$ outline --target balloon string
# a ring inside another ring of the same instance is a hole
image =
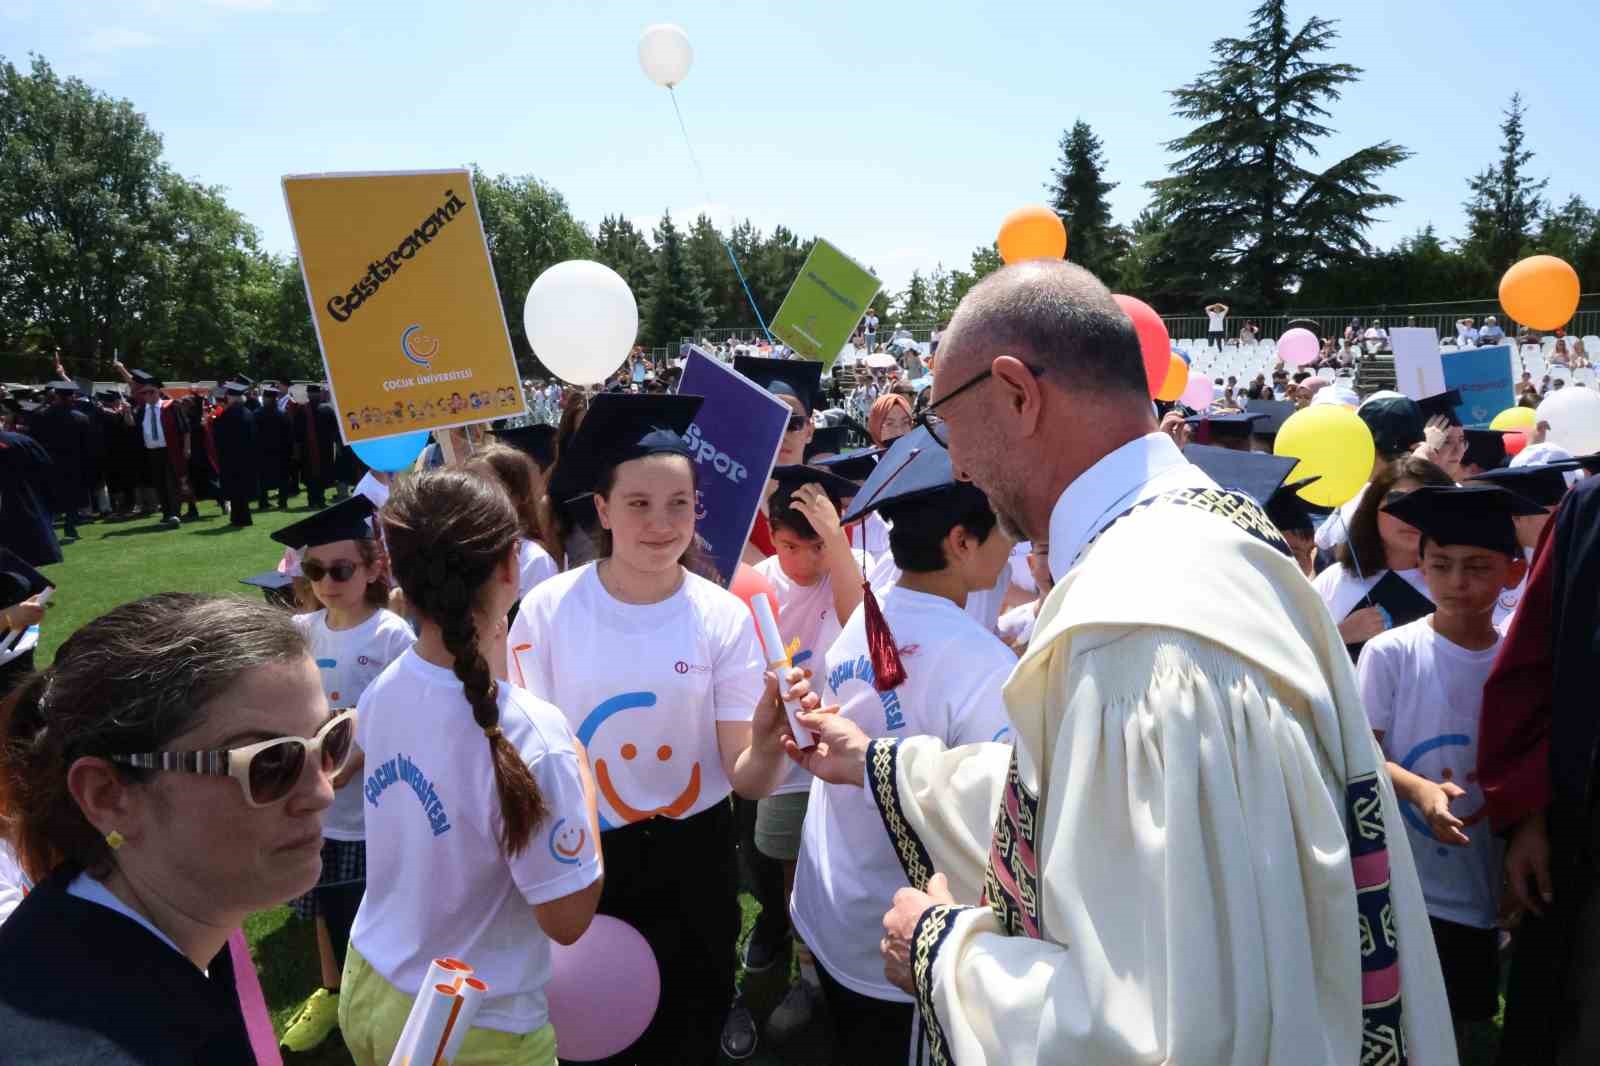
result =
[[[669,86],[669,96],[691,161],[696,171],[702,188],[702,192],[709,204],[713,200],[705,174],[690,139],[673,87]],[[767,341],[772,344],[772,336],[762,315],[729,241],[724,238],[722,242],[749,304]]]
[[[1358,579],[1364,582],[1366,580],[1362,571],[1354,544],[1350,539],[1350,533],[1341,508],[1335,512],[1339,519],[1340,525],[1344,533],[1345,543],[1352,563],[1358,573]]]

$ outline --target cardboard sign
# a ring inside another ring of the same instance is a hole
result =
[[[1456,412],[1466,428],[1485,428],[1499,412],[1515,406],[1514,377],[1510,346],[1503,345],[1466,350],[1443,357],[1443,375],[1447,388],[1459,390],[1463,401]]]
[[[1414,400],[1418,400],[1441,393],[1447,388],[1441,361],[1437,330],[1423,327],[1398,327],[1391,331],[1390,338],[1395,360],[1397,387],[1404,395]]]
[[[706,398],[685,436],[699,470],[695,529],[706,542],[721,582],[726,587],[731,581],[752,528],[791,413],[788,405],[725,365],[696,350],[690,351],[677,392]]]
[[[803,358],[823,361],[826,373],[882,285],[867,269],[824,240],[818,238],[771,324],[771,332]]]
[[[472,186],[470,171],[459,170],[285,176],[283,187],[316,330],[343,437],[349,443],[523,415],[526,407]]]

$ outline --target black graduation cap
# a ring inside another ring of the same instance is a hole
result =
[[[262,387],[262,396],[279,396],[283,393],[278,386],[268,380]]]
[[[804,456],[808,463],[817,454],[836,455],[844,449],[848,427],[842,426],[822,426],[815,428],[812,441],[806,445]]]
[[[1303,532],[1309,534],[1316,528],[1318,515],[1326,512],[1313,507],[1299,495],[1301,489],[1320,479],[1320,474],[1283,484],[1264,505],[1267,515],[1282,533]]]
[[[868,478],[876,468],[879,460],[886,450],[882,447],[869,447],[848,452],[825,459],[812,461],[809,465],[825,469],[839,476],[858,483]]]
[[[659,453],[691,455],[683,437],[705,399],[698,395],[601,393],[592,398],[577,431],[564,448],[551,475],[550,496],[557,503],[595,492],[606,470],[628,460]]]
[[[147,371],[136,369],[130,372],[130,375],[138,385],[154,387],[159,389],[164,387],[164,383],[155,375]]]
[[[50,391],[56,393],[75,394],[80,391],[79,387],[75,382],[67,380],[53,380],[45,387]]]
[[[123,399],[123,395],[119,390],[113,389],[100,390],[95,393],[96,399],[109,403],[114,403],[119,402]]]
[[[1463,404],[1463,399],[1458,389],[1449,389],[1443,392],[1416,401],[1423,414],[1425,420],[1430,420],[1435,417],[1444,417],[1451,426],[1461,426],[1462,424],[1456,409]]]
[[[820,393],[822,366],[820,361],[796,359],[774,359],[745,356],[736,356],[733,362],[733,369],[766,390],[780,396],[793,396],[800,400],[807,414],[815,410]]]
[[[889,445],[872,473],[856,492],[853,502],[841,520],[844,525],[858,521],[875,511],[893,510],[895,506],[945,493],[963,509],[971,503],[970,494],[982,494],[974,486],[955,478],[948,451],[938,444],[924,427],[918,426]]]
[[[243,383],[235,381],[231,381],[226,383],[223,387],[227,395],[234,396],[243,396],[247,394],[249,386]]]
[[[812,466],[799,464],[775,467],[771,475],[777,484],[769,500],[769,510],[778,510],[787,506],[797,490],[805,484],[816,484],[831,497],[837,507],[842,500],[858,495],[860,489],[857,483],[824,469]]]
[[[1209,439],[1226,439],[1242,441],[1248,439],[1255,422],[1269,417],[1265,412],[1245,412],[1237,413],[1198,415],[1184,419],[1187,424],[1199,428],[1202,437],[1209,428]]]
[[[1297,409],[1292,401],[1281,401],[1269,399],[1249,400],[1244,411],[1249,414],[1262,416],[1251,426],[1251,433],[1255,435],[1275,436],[1281,428],[1284,421],[1295,413]]]
[[[268,593],[282,591],[293,587],[293,578],[275,569],[273,569],[241,579],[239,583],[259,588]]]
[[[1572,459],[1512,468],[1493,469],[1472,477],[1467,480],[1496,485],[1511,491],[1530,502],[1546,508],[1558,505],[1568,490],[1565,473],[1581,468],[1581,460]]]
[[[1284,487],[1283,482],[1298,463],[1296,458],[1257,452],[1243,452],[1201,444],[1190,444],[1183,449],[1184,458],[1202,469],[1221,488],[1247,495],[1263,507]],[[1315,478],[1295,483],[1298,488]]]
[[[1499,430],[1477,429],[1464,429],[1466,447],[1462,461],[1463,465],[1471,465],[1492,471],[1505,466],[1509,458],[1504,447],[1504,432]]]
[[[1402,395],[1395,395],[1370,398],[1358,407],[1357,414],[1367,425],[1373,436],[1376,449],[1380,454],[1391,455],[1407,452],[1424,439],[1425,417],[1418,402]]]
[[[1521,558],[1522,552],[1513,521],[1513,517],[1544,514],[1543,508],[1508,489],[1492,483],[1462,486],[1424,485],[1384,505],[1383,510],[1420,530],[1426,540],[1440,545],[1477,547]]]
[[[306,391],[308,395],[319,395],[324,391],[323,384],[313,382],[306,385]]]
[[[549,424],[537,424],[493,430],[494,435],[508,445],[530,456],[542,470],[548,470],[555,460],[555,451],[557,427]]]
[[[4,547],[0,547],[0,609],[12,607],[54,586],[52,582],[17,554]]]
[[[1388,629],[1408,624],[1433,613],[1435,606],[1429,598],[1398,573],[1390,570],[1383,575],[1349,613],[1370,606],[1377,606],[1384,614]],[[1353,659],[1357,658],[1365,642],[1346,645]]]
[[[289,547],[300,550],[345,540],[356,540],[372,538],[372,532],[367,520],[377,510],[365,495],[356,494],[338,503],[297,522],[282,528],[270,535],[272,539]]]

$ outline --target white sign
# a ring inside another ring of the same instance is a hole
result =
[[[1399,327],[1392,330],[1390,337],[1395,359],[1395,367],[1398,390],[1414,400],[1419,400],[1444,392],[1446,388],[1437,330],[1433,328],[1413,327]]]

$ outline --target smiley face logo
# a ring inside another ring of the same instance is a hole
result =
[[[426,369],[430,367],[432,359],[438,352],[440,345],[438,338],[422,335],[420,324],[412,324],[403,331],[401,338],[402,353],[408,361]]]
[[[643,766],[635,761],[641,758],[637,744],[623,739],[614,750],[607,741],[596,745],[595,736],[608,720],[625,711],[651,708],[657,704],[656,694],[648,692],[622,693],[599,704],[582,722],[577,732],[577,738],[589,752],[594,771],[596,786],[604,801],[621,820],[621,824],[630,824],[659,815],[678,817],[690,810],[698,800],[702,778],[702,768],[698,760],[691,765],[684,788],[666,804],[653,807],[635,807],[622,798],[607,760],[607,752],[614,751],[626,763]],[[656,761],[664,766],[672,762],[674,751],[670,745],[662,744],[652,753]],[[602,814],[600,819],[602,830],[617,827]],[[651,773],[657,769],[652,766],[642,772]]]
[[[547,843],[551,856],[559,863],[566,865],[578,865],[586,840],[586,832],[581,826],[574,824],[569,825],[567,818],[560,818],[552,828]]]
[[[1470,794],[1477,782],[1475,767],[1469,763],[1464,770],[1453,764],[1463,761],[1458,758],[1473,742],[1466,734],[1443,734],[1417,744],[1399,763],[1406,769],[1435,780],[1454,783],[1470,793],[1459,801],[1463,807],[1471,798]],[[1415,806],[1407,802],[1401,802],[1402,816],[1417,833],[1435,843],[1432,830]],[[1453,806],[1452,811],[1461,821],[1464,828],[1469,828],[1486,818],[1486,804],[1480,802],[1479,806],[1469,812]],[[1437,846],[1438,855],[1448,855],[1455,849]],[[1443,749],[1458,748],[1455,757]]]

